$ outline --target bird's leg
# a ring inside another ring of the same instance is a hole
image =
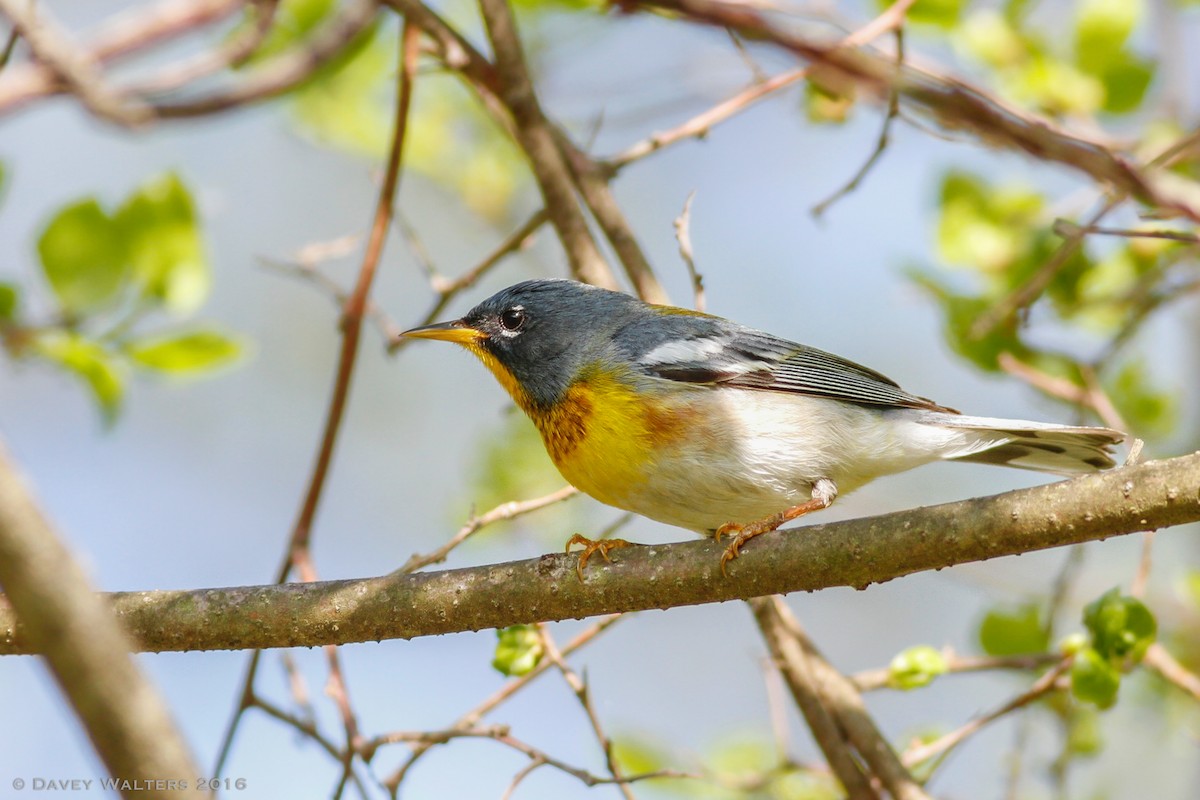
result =
[[[742,546],[752,538],[777,529],[784,524],[803,515],[829,507],[838,494],[836,483],[828,479],[822,478],[813,483],[812,499],[778,513],[745,524],[732,522],[724,524],[715,532],[714,537],[718,543],[726,535],[733,537],[731,542],[722,555],[720,563],[722,574],[727,577],[726,566],[728,562],[738,557]]]
[[[564,552],[569,552],[571,546],[581,543],[584,547],[577,564],[577,573],[579,580],[583,582],[583,571],[590,556],[598,552],[607,561],[612,562],[608,554],[610,550],[633,545],[624,539],[614,539],[592,540],[576,532],[566,543]]]

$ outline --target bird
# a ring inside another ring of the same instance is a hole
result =
[[[803,515],[829,507],[835,499],[875,479],[939,460],[992,464],[1063,475],[1094,472],[1114,467],[1113,448],[1127,437],[1115,429],[969,416],[907,391],[885,375],[841,357],[715,316],[679,307],[646,303],[631,295],[565,279],[537,279],[517,283],[485,299],[459,319],[412,328],[401,336],[455,342],[476,356],[535,425],[554,464],[569,483],[602,503],[729,543],[719,561],[723,574],[748,541]],[[583,545],[577,568],[581,580],[589,556],[631,544],[618,538],[594,541],[576,533],[566,546]]]

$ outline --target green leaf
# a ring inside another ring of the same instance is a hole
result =
[[[1000,370],[998,359],[1000,354],[1007,352],[1023,360],[1029,360],[1029,352],[1018,337],[1016,320],[1009,320],[998,324],[984,336],[976,338],[972,330],[979,318],[990,311],[995,304],[990,299],[955,293],[939,281],[930,273],[918,270],[909,270],[910,277],[919,286],[929,292],[940,304],[944,316],[945,334],[947,341],[956,352],[985,371],[996,372]]]
[[[469,490],[470,505],[481,512],[514,499],[539,497],[562,487],[563,480],[547,454],[538,431],[523,413],[511,413],[481,441],[472,462],[472,472]],[[573,513],[570,506],[559,504],[542,513]],[[543,527],[552,528],[570,526],[549,524]],[[462,512],[456,511],[455,518],[460,517]],[[569,519],[560,519],[563,524]],[[546,520],[541,518],[539,526]]]
[[[771,781],[767,796],[771,800],[838,800],[846,796],[841,786],[832,775],[821,775],[804,768],[794,768],[783,773]]]
[[[20,296],[19,287],[14,284],[6,282],[0,282],[0,321],[11,322],[16,318],[19,308]]]
[[[999,187],[988,184],[976,175],[953,169],[944,176],[941,187],[937,242],[939,258],[948,263],[967,267],[991,276],[1001,276],[1030,249],[1035,225],[1039,226],[1045,200],[1036,192],[1017,186]]]
[[[1072,755],[1083,757],[1093,757],[1101,752],[1104,742],[1098,715],[1090,706],[1074,706],[1067,719],[1067,736],[1065,744],[1066,751]]]
[[[1132,356],[1129,361],[1120,367],[1114,377],[1103,381],[1105,387],[1115,406],[1131,427],[1145,437],[1165,436],[1175,429],[1179,413],[1178,398],[1170,392],[1157,387],[1149,374],[1142,359]]]
[[[1190,603],[1193,607],[1193,610],[1200,610],[1200,569],[1191,569],[1185,575],[1182,586],[1184,596]]]
[[[967,51],[994,69],[1001,69],[1017,65],[1028,56],[1029,51],[1019,31],[1010,21],[993,9],[987,9],[972,14],[964,22],[956,38]]]
[[[36,352],[43,358],[64,368],[84,381],[90,389],[106,424],[111,424],[116,418],[124,394],[124,383],[122,374],[112,354],[96,342],[74,333],[54,331],[39,336],[34,346]]]
[[[1080,0],[1076,6],[1075,37],[1075,52],[1077,65],[1086,72],[1098,75],[1103,73],[1123,52],[1128,39],[1143,15],[1143,5],[1141,0]]]
[[[920,645],[908,648],[895,656],[889,665],[888,685],[896,689],[909,690],[926,686],[936,677],[945,673],[948,667],[945,658],[941,652],[927,645]]]
[[[666,754],[660,747],[646,740],[629,737],[619,737],[613,739],[613,757],[621,772],[627,775],[640,774],[654,772],[664,769],[669,762]]]
[[[506,676],[519,676],[527,674],[535,668],[543,656],[543,642],[535,625],[517,625],[497,630],[498,640],[492,666]]]
[[[1121,595],[1119,589],[1114,587],[1085,608],[1083,620],[1092,637],[1092,645],[1095,651],[1105,658],[1116,661],[1128,658],[1136,662],[1140,660],[1149,646],[1155,641],[1157,630],[1156,620],[1148,608],[1137,598]]]
[[[226,366],[241,355],[242,347],[234,337],[214,329],[200,329],[186,332],[152,336],[127,342],[126,351],[134,363],[144,368],[177,376],[194,376]]]
[[[142,285],[144,296],[164,305],[169,311],[182,315],[196,310],[207,298],[211,282],[210,272],[202,241],[191,193],[176,174],[170,173],[143,183],[125,202],[116,214],[116,222],[123,237],[137,278]]]
[[[360,47],[341,62],[330,66],[296,92],[293,111],[298,121],[320,141],[358,154],[377,157],[386,152],[390,141],[395,62],[395,44],[379,35],[380,28],[376,26]],[[415,125],[409,128],[414,134],[421,126]]]
[[[602,10],[607,9],[607,5],[599,0],[515,0],[514,5],[523,12],[529,12],[535,14],[558,11],[580,11],[589,9]]]
[[[1120,685],[1121,675],[1118,669],[1107,659],[1090,646],[1076,654],[1070,671],[1072,695],[1081,700],[1092,703],[1101,709],[1109,708],[1115,703]]]
[[[947,29],[954,27],[957,23],[963,7],[963,0],[916,0],[905,16],[908,22],[928,24]],[[894,4],[895,0],[884,0],[880,5],[881,10],[889,7]]]
[[[336,0],[281,0],[274,12],[270,29],[265,39],[244,64],[255,64],[298,45],[324,21],[329,18],[336,7]],[[247,9],[244,22],[234,34],[245,34],[244,27],[257,25],[257,15],[263,12],[258,6],[252,4]]]
[[[1096,75],[1068,62],[1047,54],[1038,54],[1027,60],[1005,85],[1018,101],[1032,104],[1049,114],[1093,114],[1103,106],[1105,99],[1105,86]]]
[[[129,269],[127,253],[118,228],[93,197],[66,206],[54,216],[38,240],[38,251],[43,271],[64,310],[73,314],[81,314],[98,308],[115,300],[127,280]]]
[[[1006,19],[1011,23],[1015,25],[1023,20],[1026,12],[1031,4],[1032,0],[1005,0],[1003,7],[1003,12]]]
[[[754,738],[739,737],[730,739],[713,748],[706,758],[707,766],[717,777],[720,782],[733,785],[760,777],[771,770],[776,762],[776,755],[773,748],[765,742]]]
[[[847,121],[855,105],[855,97],[853,92],[842,94],[836,93],[825,88],[810,79],[805,85],[805,92],[804,99],[806,116],[809,121],[818,124],[841,124]]]
[[[1041,619],[1039,606],[1031,602],[1014,608],[989,610],[980,625],[979,632],[979,640],[983,649],[987,654],[995,656],[1006,656],[1045,652],[1049,644],[1049,640]]]
[[[1114,114],[1123,114],[1135,111],[1140,107],[1157,68],[1154,62],[1141,59],[1124,52],[1120,57],[1112,60],[1100,75],[1105,91],[1104,111]]]

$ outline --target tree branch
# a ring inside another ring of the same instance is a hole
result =
[[[481,0],[480,9],[496,61],[495,73],[499,82],[498,95],[512,115],[517,140],[527,157],[542,194],[550,220],[564,246],[573,276],[582,281],[611,289],[618,287],[610,269],[592,237],[575,195],[571,169],[559,146],[552,126],[543,113],[528,73],[523,50],[507,0]]]
[[[23,641],[45,656],[49,668],[80,719],[107,770],[115,778],[176,781],[199,774],[163,700],[129,655],[134,645],[91,589],[83,570],[55,535],[0,445],[0,584],[8,594],[0,599],[0,612],[12,625],[19,613]],[[140,797],[208,797],[189,782],[189,786],[131,792]]]
[[[48,10],[20,0],[0,0],[0,12],[9,18],[25,40],[37,61],[50,68],[53,74],[75,94],[90,111],[100,117],[121,125],[132,126],[142,125],[151,119],[151,114],[144,104],[123,96],[109,85],[93,63],[53,18]]]
[[[597,615],[619,611],[657,609],[840,586],[864,587],[912,573],[1186,523],[1200,520],[1200,452],[1004,494],[764,535],[732,563],[729,579],[722,578],[718,564],[722,548],[708,539],[622,549],[614,554],[614,563],[592,565],[583,584],[575,577],[576,556],[552,554],[524,561],[405,576],[239,588],[115,593],[109,599],[144,651],[168,651],[309,646],[414,637]],[[37,652],[38,647],[9,610],[0,609],[0,654]]]
[[[1141,169],[1128,157],[1105,144],[1069,132],[1049,120],[1024,111],[954,77],[906,64],[899,66],[885,58],[867,52],[843,47],[840,43],[822,43],[778,25],[750,4],[725,0],[623,0],[629,8],[658,8],[676,12],[702,23],[734,30],[750,38],[771,42],[810,62],[824,80],[853,83],[884,99],[893,91],[947,129],[966,131],[987,144],[1024,152],[1042,161],[1058,163],[1078,170],[1151,206],[1200,221],[1200,209],[1194,199],[1200,188],[1177,180],[1159,170]]]

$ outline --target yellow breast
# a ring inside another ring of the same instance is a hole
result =
[[[551,409],[529,414],[541,433],[549,455],[565,478],[576,487],[603,502],[620,507],[629,508],[629,497],[636,494],[644,483],[655,459],[656,436],[646,411],[646,403],[614,375],[595,371],[584,375],[569,388],[561,401]]]
[[[636,394],[628,377],[614,371],[596,368],[584,371],[552,408],[536,406],[511,373],[483,348],[472,348],[536,426],[551,458],[565,479],[581,490],[604,503],[628,509],[634,504],[632,498],[639,497],[659,456],[684,436],[691,415],[687,408],[673,407],[654,395]]]

